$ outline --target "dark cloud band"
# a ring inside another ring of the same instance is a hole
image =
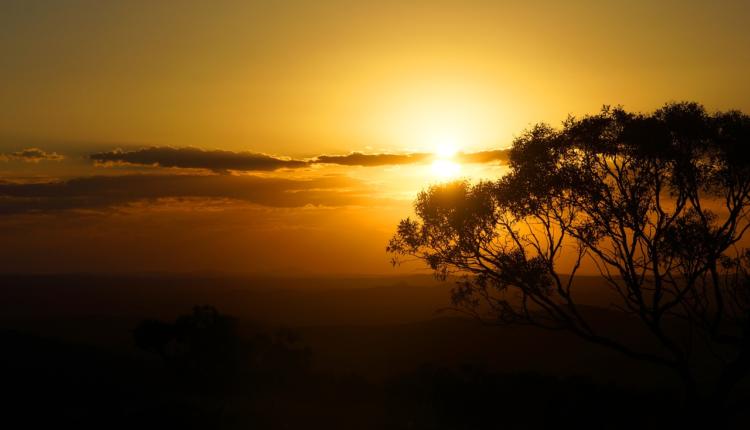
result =
[[[197,148],[150,147],[129,151],[118,150],[91,154],[88,158],[99,163],[122,163],[136,165],[167,167],[208,169],[217,172],[232,171],[272,171],[282,169],[291,169],[307,167],[313,164],[328,164],[348,166],[363,166],[367,167],[424,163],[434,160],[434,155],[429,153],[391,154],[386,153],[376,154],[368,154],[357,152],[344,155],[323,155],[307,160],[296,160],[249,152],[237,152],[218,150],[204,150]],[[455,156],[457,161],[468,163],[479,163],[502,162],[507,160],[507,150],[496,150],[471,153],[460,153]]]
[[[460,153],[456,155],[456,160],[465,163],[475,163],[479,164],[484,163],[500,162],[504,163],[508,161],[509,150],[493,150],[489,151],[483,151],[471,153]]]
[[[193,168],[206,169],[219,172],[232,170],[239,171],[272,171],[284,168],[298,168],[307,166],[309,162],[298,160],[286,159],[258,153],[224,151],[226,150],[205,150],[189,147],[180,148],[166,147],[151,147],[128,151],[118,150],[91,154],[89,158],[95,162],[104,163],[124,163],[138,165],[152,165],[162,167]]]
[[[401,154],[366,154],[358,152],[354,152],[346,155],[322,155],[315,158],[313,162],[324,164],[332,164],[350,166],[372,166],[397,165],[419,163],[425,162],[433,158],[432,154],[423,153]]]
[[[338,176],[331,176],[309,179],[268,178],[253,176],[215,175],[120,175],[78,178],[65,181],[38,183],[20,183],[0,182],[0,214],[44,213],[68,210],[101,209],[120,206],[140,201],[173,198],[231,199],[269,207],[287,208],[308,206],[344,206],[373,204],[370,191],[359,182],[349,178]]]
[[[63,156],[55,152],[47,152],[38,148],[28,148],[22,150],[10,153],[0,153],[0,161],[16,160],[35,163],[42,161],[59,161],[65,158]]]

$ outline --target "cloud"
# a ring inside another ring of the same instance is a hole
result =
[[[313,159],[314,163],[343,165],[348,166],[372,166],[395,165],[419,163],[425,162],[431,159],[434,155],[426,153],[396,154],[366,154],[358,152],[353,152],[346,155],[322,155]]]
[[[400,154],[384,153],[368,154],[357,152],[341,155],[321,155],[308,160],[298,160],[248,152],[236,152],[220,150],[204,150],[197,148],[150,147],[129,151],[118,150],[91,154],[89,158],[98,163],[119,163],[166,167],[209,169],[216,172],[234,171],[271,171],[285,168],[290,169],[307,167],[313,164],[328,164],[348,166],[363,166],[367,167],[424,163],[431,161],[435,155],[428,153],[414,153]],[[460,153],[455,156],[458,161],[466,163],[486,163],[500,161],[507,161],[507,150],[494,150],[471,153]]]
[[[435,154],[427,153],[389,154],[366,154],[358,152],[353,152],[346,155],[324,155],[316,157],[312,162],[319,163],[353,166],[372,166],[395,165],[424,163],[432,161],[435,157]],[[469,153],[457,153],[455,156],[456,161],[467,163],[487,163],[499,161],[504,162],[508,160],[507,150],[494,150]]]
[[[36,163],[43,161],[59,161],[64,159],[65,157],[55,152],[47,152],[38,148],[28,148],[22,150],[10,153],[0,153],[0,160],[4,161],[13,160]]]
[[[484,151],[469,153],[460,153],[456,155],[458,161],[465,163],[481,163],[502,162],[504,163],[508,161],[509,157],[509,150],[505,149]]]
[[[191,168],[206,169],[218,172],[223,172],[231,170],[240,171],[272,171],[285,168],[296,168],[305,167],[310,164],[305,161],[282,158],[264,154],[247,152],[236,152],[221,150],[206,150],[190,147],[177,148],[171,147],[150,147],[129,151],[117,150],[92,154],[88,157],[95,162],[106,164],[111,163],[121,163],[139,165],[150,165],[162,167]]]
[[[230,199],[269,207],[290,208],[310,205],[335,207],[372,204],[371,191],[359,182],[343,176],[328,176],[311,179],[296,179],[225,175],[121,175],[85,177],[62,181],[39,183],[22,183],[0,182],[0,214],[43,213],[70,210],[95,210],[127,205],[137,202],[174,198]]]

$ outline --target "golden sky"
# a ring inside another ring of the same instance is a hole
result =
[[[1,271],[270,271],[285,270],[322,273],[393,273],[383,249],[398,219],[408,214],[410,201],[421,187],[447,177],[490,178],[502,174],[502,150],[525,128],[542,120],[556,125],[568,115],[593,113],[606,103],[638,111],[650,111],[670,100],[693,100],[712,110],[750,109],[750,3],[746,1],[271,1],[78,1],[7,0],[0,3],[0,232],[5,240]],[[354,152],[366,154],[365,158],[322,159]]]

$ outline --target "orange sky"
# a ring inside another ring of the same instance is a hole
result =
[[[393,273],[383,248],[398,219],[407,215],[415,193],[427,184],[446,179],[444,171],[457,168],[452,177],[491,178],[502,174],[502,154],[486,153],[504,148],[527,126],[543,120],[558,125],[566,116],[593,113],[604,104],[621,104],[630,110],[649,111],[671,100],[695,100],[711,110],[750,109],[750,3],[743,1],[608,2],[604,1],[406,1],[358,2],[334,1],[131,1],[127,2],[12,0],[0,3],[0,232],[5,243],[0,254],[0,271],[176,271],[209,270],[238,272]],[[435,164],[430,154],[450,148],[462,152],[465,163]],[[316,156],[370,154],[366,160],[348,158],[322,164]],[[377,154],[411,154],[409,159],[376,158]]]

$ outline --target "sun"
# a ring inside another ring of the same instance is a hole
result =
[[[455,156],[458,152],[458,146],[453,138],[446,137],[442,137],[436,140],[434,154],[435,158],[431,166],[432,174],[443,179],[450,179],[455,177],[461,172],[461,165],[454,160]]]
[[[453,158],[458,151],[458,146],[456,142],[456,139],[447,137],[442,137],[435,140],[434,144],[435,150],[434,152],[436,156],[442,159],[449,159]]]

